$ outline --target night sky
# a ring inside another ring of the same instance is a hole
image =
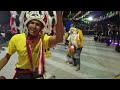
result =
[[[0,11],[0,23],[1,25],[5,24],[9,24],[10,20],[10,15],[9,11]]]

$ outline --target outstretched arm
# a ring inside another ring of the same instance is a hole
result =
[[[50,47],[52,47],[58,43],[59,43],[63,41],[64,27],[63,26],[62,15],[61,11],[56,11],[57,18],[56,31],[56,36],[52,36],[49,40],[48,45]]]
[[[3,57],[0,61],[0,70],[6,65],[9,60],[11,56],[12,55],[10,55],[7,53],[4,58]]]

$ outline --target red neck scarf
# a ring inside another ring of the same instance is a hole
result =
[[[38,74],[40,74],[40,75],[45,73],[45,56],[44,51],[43,42],[41,38],[40,39],[40,52],[39,63],[38,70]],[[28,55],[31,66],[31,69],[34,73],[35,69],[33,63],[33,61],[31,49],[31,45],[30,45],[28,40],[26,40],[26,44],[27,50]]]

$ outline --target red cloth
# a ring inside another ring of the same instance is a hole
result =
[[[44,49],[43,42],[44,41],[40,40],[40,48],[41,46],[40,52],[40,56],[38,69],[38,73],[40,74],[44,74],[46,70],[45,69],[45,56]]]
[[[39,60],[38,73],[40,74],[44,74],[45,72],[45,56],[43,44],[43,42],[40,38],[40,55]],[[33,68],[34,70],[34,66],[32,62],[33,61],[32,58],[32,54],[30,49],[30,45],[28,41],[29,40],[27,40],[26,44],[28,56],[29,56],[29,60],[31,64],[31,68],[33,72],[34,71]]]
[[[74,53],[74,46],[70,46],[70,52],[73,53]]]

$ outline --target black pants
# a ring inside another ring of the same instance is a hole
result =
[[[120,41],[120,35],[117,35],[117,41],[119,47]]]
[[[109,46],[111,44],[109,35],[106,39],[106,45]]]
[[[111,36],[111,40],[115,42],[116,37],[117,36],[113,35]]]
[[[73,56],[73,65],[75,66],[79,65],[80,67],[80,56],[82,49],[83,48],[78,48],[74,50],[76,51],[75,52]]]
[[[38,72],[39,71],[32,72],[28,72],[28,70],[18,69],[17,67],[15,75],[13,79],[17,79],[15,78],[20,79],[35,79],[39,78],[44,79],[43,75],[39,75]]]

